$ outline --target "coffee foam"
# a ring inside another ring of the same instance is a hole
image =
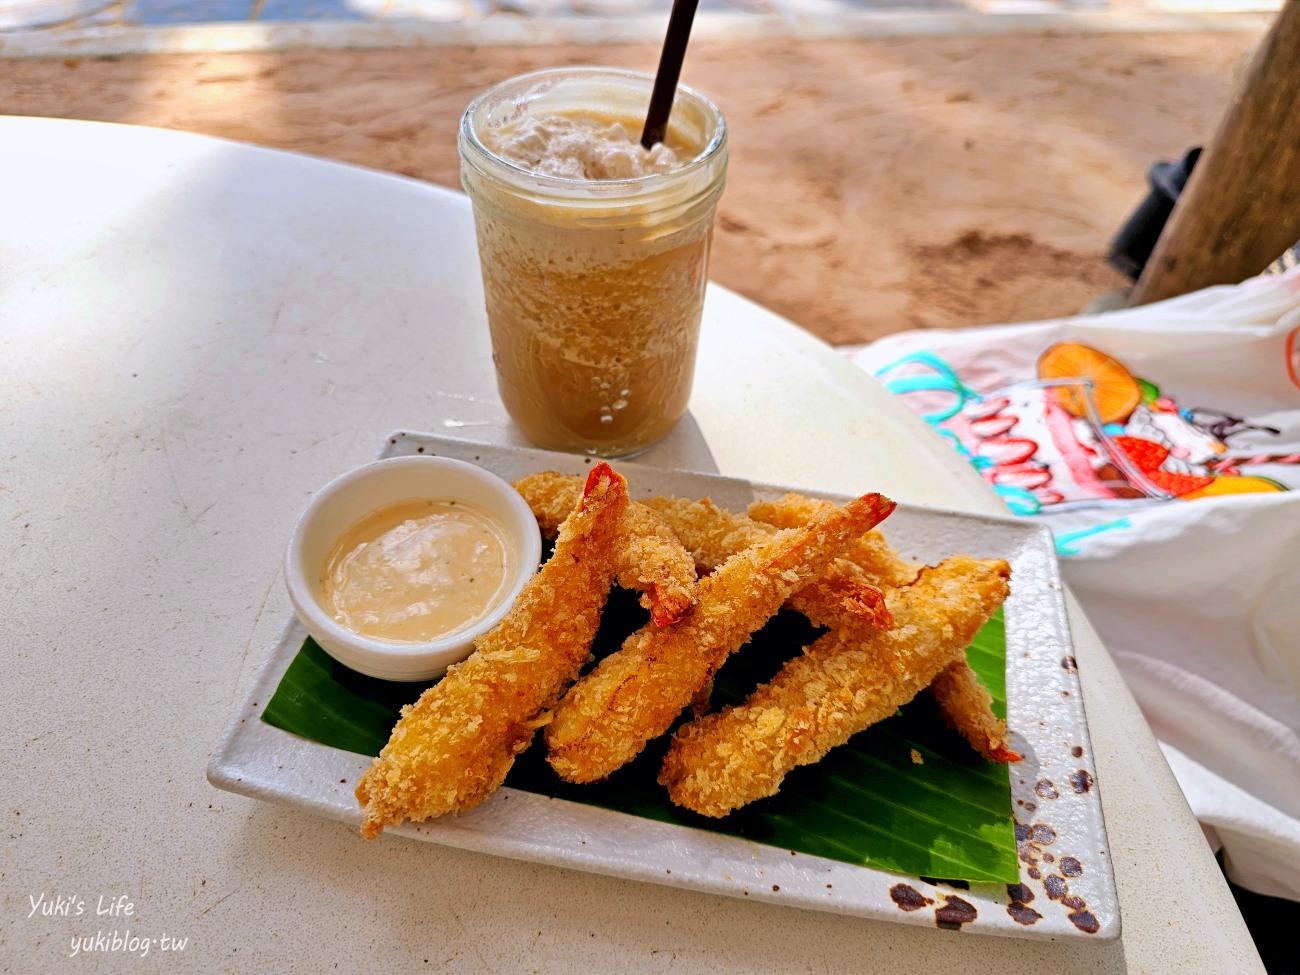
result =
[[[482,134],[484,144],[495,155],[519,167],[540,175],[589,180],[619,180],[636,178],[677,168],[680,164],[679,155],[662,141],[649,150],[644,149],[629,131],[627,123],[584,114],[561,115],[549,114],[537,116],[526,115]]]

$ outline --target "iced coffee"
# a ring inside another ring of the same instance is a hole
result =
[[[464,114],[460,136],[462,179],[473,203],[486,306],[499,389],[508,412],[530,440],[546,448],[616,457],[642,450],[666,435],[686,411],[693,374],[715,206],[723,187],[727,160],[725,123],[715,107],[696,93],[679,87],[665,140],[647,151],[638,143],[653,80],[649,76],[613,69],[559,69],[516,78],[481,95]]]

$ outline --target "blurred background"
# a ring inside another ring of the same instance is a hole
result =
[[[733,158],[719,218],[712,277],[836,344],[857,344],[901,329],[1031,320],[1076,312],[1128,283],[1105,260],[1112,237],[1147,191],[1147,169],[1211,138],[1243,64],[1283,0],[702,0],[682,80],[714,98],[731,122]],[[653,71],[671,0],[0,0],[0,111],[177,128],[319,155],[458,188],[454,126],[471,92],[520,71],[560,63],[611,63]]]

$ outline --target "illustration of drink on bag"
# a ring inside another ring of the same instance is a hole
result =
[[[1184,408],[1150,381],[1135,376],[1117,359],[1081,343],[1061,342],[1049,347],[1038,360],[1036,377],[983,395],[967,385],[947,363],[931,353],[909,354],[876,374],[971,461],[1012,510],[1020,514],[1139,501],[1187,500],[1218,495],[1286,491],[1286,484],[1267,474],[1271,465],[1300,465],[1300,454],[1270,453],[1258,439],[1280,432],[1212,409]]]

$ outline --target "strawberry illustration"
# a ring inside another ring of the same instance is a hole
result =
[[[1144,439],[1122,435],[1113,438],[1113,442],[1126,454],[1152,484],[1169,494],[1176,496],[1183,496],[1204,488],[1214,481],[1214,477],[1190,475],[1163,470],[1161,466],[1169,455],[1169,450],[1163,445]]]
[[[1140,470],[1145,473],[1159,469],[1169,455],[1168,448],[1156,442],[1130,436],[1121,435],[1113,438],[1114,444],[1120,448]]]
[[[1021,464],[1029,460],[1039,448],[1036,442],[1025,438],[1004,438],[981,441],[976,450],[977,454],[992,461],[1000,467]]]
[[[992,474],[992,480],[994,484],[1013,486],[1032,491],[1050,483],[1052,479],[1051,471],[1046,467],[1040,464],[1020,464],[1008,466],[998,466]]]
[[[970,426],[972,433],[984,440],[1000,437],[1010,431],[1018,421],[1015,416],[1001,415],[996,415],[972,420]]]

